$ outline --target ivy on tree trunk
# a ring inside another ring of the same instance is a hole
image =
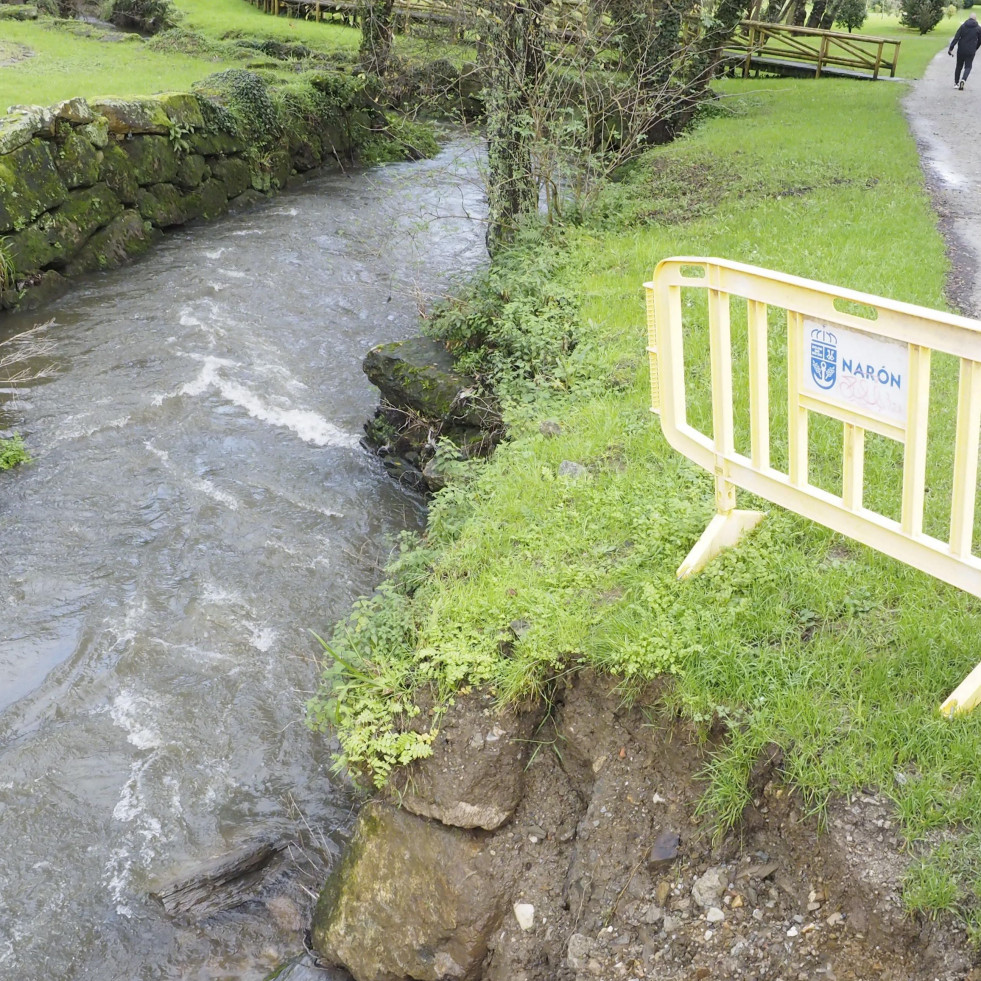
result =
[[[393,12],[394,0],[358,0],[357,10],[361,31],[361,38],[359,52],[359,64],[363,71],[380,76],[385,74],[390,59],[393,33]]]
[[[491,0],[483,12],[481,33],[487,60],[485,93],[486,127],[488,150],[488,250],[493,254],[501,247],[511,242],[521,218],[537,209],[538,189],[532,165],[532,147],[534,136],[530,111],[531,99],[539,88],[545,69],[542,30],[542,14],[549,0]]]

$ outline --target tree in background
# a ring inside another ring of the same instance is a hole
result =
[[[488,203],[489,219],[487,245],[492,255],[502,246],[512,241],[517,227],[523,217],[537,210],[539,194],[533,175],[533,154],[532,101],[540,91],[545,69],[544,37],[542,15],[548,0],[531,0],[525,3],[508,0],[490,0],[486,5],[478,8],[477,17],[480,44],[485,57],[485,79],[484,92],[488,154]]]
[[[860,29],[866,20],[867,14],[866,0],[839,0],[834,9],[834,25],[846,28],[850,34],[854,29]]]
[[[925,34],[932,30],[943,18],[944,10],[944,0],[901,0],[900,23],[904,26],[910,27],[918,30],[920,34]]]

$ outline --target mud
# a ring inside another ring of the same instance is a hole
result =
[[[737,830],[716,843],[697,807],[705,786],[700,776],[714,749],[683,724],[657,719],[655,707],[626,709],[602,681],[587,678],[559,695],[554,714],[536,735],[522,801],[498,848],[499,875],[514,883],[513,902],[534,906],[534,926],[523,931],[514,915],[506,915],[480,976],[486,981],[573,981],[656,978],[660,981],[706,978],[919,981],[981,978],[963,932],[952,922],[930,922],[905,914],[901,901],[901,878],[908,861],[893,825],[889,804],[872,794],[832,803],[823,825],[782,782],[780,753],[763,757],[754,772],[755,795]]]

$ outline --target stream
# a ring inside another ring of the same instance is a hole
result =
[[[0,348],[20,353],[28,380],[12,383],[0,372],[0,432],[20,431],[35,462],[0,475],[0,977],[4,981],[259,980],[296,948],[308,902],[351,819],[351,798],[330,773],[330,742],[303,726],[303,705],[317,678],[315,639],[377,582],[394,534],[422,525],[424,503],[395,484],[359,440],[378,397],[359,367],[369,347],[414,333],[419,311],[461,274],[483,262],[483,204],[473,147],[453,141],[432,161],[315,177],[249,211],[169,235],[138,264],[79,282],[68,296],[37,314],[0,319],[0,341],[33,329],[27,338]],[[203,921],[171,919],[148,894],[160,881],[258,836],[290,841],[272,896]]]

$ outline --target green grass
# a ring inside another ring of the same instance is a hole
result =
[[[511,382],[510,439],[492,460],[433,502],[426,542],[402,550],[383,589],[336,629],[331,644],[370,684],[337,666],[313,712],[337,722],[343,762],[383,782],[392,766],[428,752],[428,742],[403,731],[418,687],[433,688],[443,703],[463,686],[484,685],[505,702],[546,694],[556,676],[588,666],[607,671],[626,697],[640,697],[656,681],[661,694],[651,714],[730,723],[730,739],[710,764],[703,807],[722,831],[737,819],[747,798],[746,777],[758,755],[770,742],[784,747],[787,776],[817,813],[833,795],[872,790],[891,799],[913,854],[906,903],[931,914],[955,908],[974,929],[981,874],[976,843],[981,830],[981,713],[946,721],[937,707],[979,659],[980,601],[792,514],[740,494],[740,506],[764,506],[769,515],[754,534],[690,580],[678,582],[674,572],[714,512],[711,477],[668,448],[649,409],[642,285],[659,259],[675,254],[720,256],[943,310],[947,260],[900,104],[903,84],[788,81],[724,82],[712,115],[676,144],[653,151],[606,193],[593,217],[555,232],[561,248],[548,265],[543,244],[530,248],[512,296],[532,296],[528,276],[542,277],[541,296],[556,286],[579,297],[575,350],[555,350],[535,381]],[[895,452],[884,440],[870,448],[868,495],[887,509],[895,504]],[[833,483],[840,463],[840,428],[815,434],[815,481]],[[935,432],[949,424],[949,379],[942,363],[935,372]],[[944,497],[944,454],[930,461],[929,485]],[[524,310],[529,337],[544,327],[540,309]],[[576,461],[588,471],[580,478],[562,476],[562,461]],[[693,325],[687,340],[696,360],[706,341]],[[558,437],[540,433],[541,418],[559,422]],[[778,366],[781,336],[776,331],[771,349]],[[929,519],[943,525],[942,506]]]
[[[4,21],[0,50],[0,110],[15,104],[48,105],[70,97],[133,96],[189,89],[192,83],[208,75],[232,67],[244,67],[250,61],[270,62],[260,54],[243,51],[226,42],[242,37],[298,42],[323,53],[340,52],[349,56],[357,51],[359,32],[339,24],[311,22],[267,15],[243,0],[182,0],[177,4],[185,14],[178,33],[144,41],[133,35],[123,36],[76,22],[42,19],[36,22]],[[32,56],[19,57],[27,48]]]
[[[187,90],[194,81],[237,64],[241,61],[154,52],[141,40],[107,41],[100,30],[89,31],[85,26],[48,20],[35,23],[3,21],[3,38],[0,42],[0,110],[16,104],[48,105],[71,97],[134,96],[166,91]],[[13,60],[20,45],[30,49],[31,57]]]
[[[176,0],[176,6],[185,14],[180,27],[216,38],[226,38],[239,36],[272,38],[277,40],[297,42],[322,51],[343,50],[357,52],[361,32],[334,21],[317,21],[281,15],[277,17],[265,13],[245,0]]]

